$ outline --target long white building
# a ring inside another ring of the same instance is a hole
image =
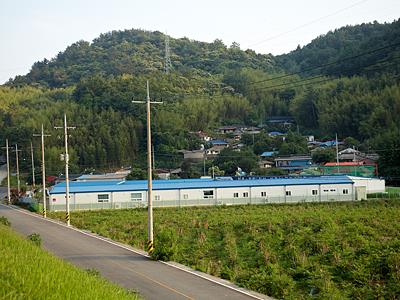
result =
[[[228,176],[216,179],[197,179],[157,180],[153,181],[153,207],[172,207],[191,206],[253,204],[311,202],[346,201],[366,199],[367,192],[385,192],[385,181],[378,179],[351,178],[347,176],[322,176],[318,177],[284,178],[266,178],[234,180]],[[76,210],[147,207],[147,180],[134,180],[132,181],[100,181],[70,182],[70,210]],[[65,210],[65,183],[61,183],[54,186],[49,193],[48,206],[52,211]]]

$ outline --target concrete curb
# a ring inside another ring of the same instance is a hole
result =
[[[176,262],[171,262],[157,261],[168,266],[174,268],[201,278],[225,287],[235,291],[242,294],[249,296],[255,299],[274,300],[274,298],[252,291],[240,287],[231,282],[191,268]],[[124,249],[145,257],[151,259],[149,255],[145,251],[138,249],[132,247],[132,246],[124,244],[102,236],[92,232],[88,230],[79,229],[73,226],[68,226],[64,223],[57,219],[45,218],[35,213],[26,210],[14,205],[10,205],[0,204],[29,215],[43,220],[44,221],[50,222],[78,232],[85,235],[98,239]]]

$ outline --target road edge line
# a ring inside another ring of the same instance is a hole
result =
[[[85,235],[108,243],[134,253],[145,257],[151,260],[150,256],[135,249],[124,245],[109,239],[96,234],[92,232],[86,232],[73,226],[68,226],[60,221],[49,218],[44,218],[37,214],[12,205],[6,205],[0,202],[0,205],[4,206],[39,219],[53,223],[75,231]],[[241,288],[228,285],[213,279],[201,274],[194,270],[189,270],[182,267],[177,266],[169,262],[159,260],[157,261],[161,263],[178,270],[191,274],[195,276],[214,283],[237,292],[259,300],[272,299],[272,297],[265,295],[265,298],[262,298],[244,290],[241,290]]]

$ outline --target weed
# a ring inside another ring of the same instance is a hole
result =
[[[86,273],[90,274],[91,275],[96,277],[100,277],[100,273],[97,269],[93,268],[88,268],[90,269],[85,269]]]
[[[177,251],[177,236],[176,232],[170,229],[165,229],[161,231],[156,235],[155,244],[155,249],[150,256],[154,259],[158,260],[169,261],[173,259]]]
[[[369,299],[377,295],[383,299],[397,299],[400,292],[400,201],[395,199],[358,202],[326,203],[308,203],[296,205],[275,205],[173,208],[154,209],[155,250],[152,257],[164,260],[173,260],[211,274],[232,280],[241,286],[278,298],[295,299],[342,299],[346,298]],[[132,210],[76,212],[72,221],[76,226],[93,231],[136,247],[145,247],[147,218],[146,210]],[[51,214],[62,219],[64,214]]]
[[[28,241],[29,240],[34,244],[39,247],[41,246],[41,236],[37,233],[33,233],[27,236]]]
[[[11,226],[11,224],[6,217],[2,216],[0,216],[0,224],[4,225],[5,226]]]

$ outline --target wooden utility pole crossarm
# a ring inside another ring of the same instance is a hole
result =
[[[148,237],[147,250],[150,255],[154,250],[153,224],[153,220],[152,197],[152,153],[151,130],[151,119],[150,121],[151,113],[151,104],[162,104],[163,102],[150,101],[149,85],[149,81],[147,81],[147,101],[132,101],[132,103],[142,103],[142,104],[146,103],[147,111],[147,159],[148,181],[148,191],[147,195],[148,205]]]

